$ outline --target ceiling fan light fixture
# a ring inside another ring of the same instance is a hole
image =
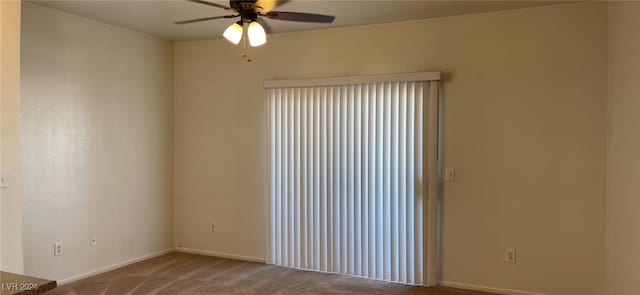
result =
[[[243,36],[243,29],[242,22],[240,21],[230,25],[223,33],[223,37],[229,41],[234,44],[239,44]]]
[[[247,35],[248,33],[249,42],[252,47],[255,47],[263,45],[266,43],[266,33],[263,27],[256,21],[252,21],[249,25]]]

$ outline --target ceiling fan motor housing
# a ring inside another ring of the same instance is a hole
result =
[[[256,6],[256,0],[230,0],[230,7],[234,8],[238,13],[241,17],[241,18],[244,23],[248,23],[257,20],[261,7]]]
[[[239,12],[254,12],[254,10],[260,10],[260,7],[256,6],[256,0],[231,0],[230,3],[230,7],[234,9]]]

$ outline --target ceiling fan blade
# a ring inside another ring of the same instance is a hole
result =
[[[266,13],[290,1],[291,0],[257,0],[255,4],[255,7],[259,7],[261,9],[257,10],[262,13]]]
[[[223,16],[220,16],[208,17],[193,19],[188,20],[180,21],[175,22],[175,24],[185,24],[197,22],[212,20],[216,19],[229,18],[233,18],[239,16],[237,15],[227,15]]]
[[[230,7],[219,4],[206,1],[202,0],[186,0],[188,1],[201,4],[207,5],[215,7],[220,8],[227,10],[234,10]]]
[[[273,31],[271,27],[266,21],[264,18],[259,17],[258,19],[257,17],[257,22],[261,24],[264,29],[266,33],[271,34]]]
[[[335,20],[335,16],[305,13],[295,12],[272,11],[264,14],[264,16],[272,19],[288,21],[308,22],[319,23],[331,23]]]

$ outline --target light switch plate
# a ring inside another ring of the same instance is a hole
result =
[[[455,168],[446,168],[445,171],[445,177],[447,182],[455,182]]]

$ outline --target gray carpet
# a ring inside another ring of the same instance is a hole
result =
[[[357,294],[448,295],[487,295],[488,293],[477,292],[446,288],[422,288],[333,274],[328,274],[298,270],[258,263],[180,253],[171,253],[68,284],[46,293],[50,295],[57,294],[182,294]]]

